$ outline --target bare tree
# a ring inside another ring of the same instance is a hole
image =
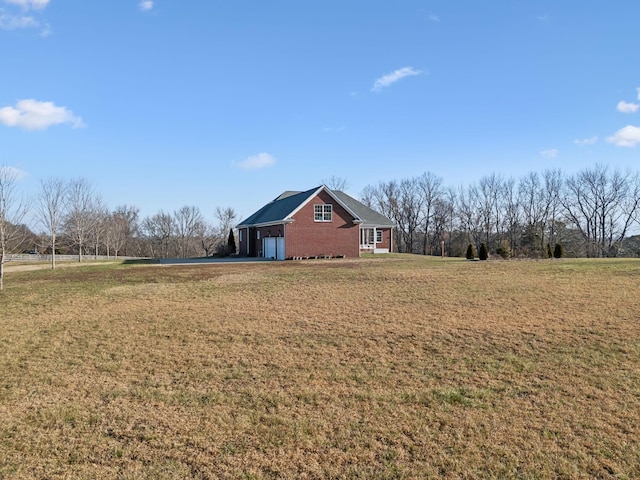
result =
[[[457,202],[456,207],[458,214],[461,228],[467,236],[468,240],[478,248],[481,240],[482,233],[483,218],[480,212],[476,206],[479,202],[479,196],[477,186],[473,184],[465,188],[462,186],[460,187],[456,197]]]
[[[359,196],[359,201],[370,208],[375,209],[376,197],[377,193],[376,188],[368,184],[361,192]]]
[[[228,207],[224,208],[220,207],[216,207],[215,213],[215,217],[217,221],[216,230],[217,243],[225,243],[226,241],[229,230],[234,228],[237,220],[237,214],[232,207]]]
[[[418,188],[423,198],[422,203],[423,210],[422,213],[422,223],[424,227],[423,254],[431,253],[427,247],[433,244],[430,237],[430,228],[437,210],[436,207],[441,200],[443,194],[442,187],[442,179],[430,172],[427,172],[417,179]],[[442,214],[445,212],[440,208],[439,227],[444,221]]]
[[[62,179],[50,177],[48,179],[41,181],[36,203],[38,212],[38,219],[45,229],[51,251],[51,268],[55,270],[56,264],[56,255],[57,237],[60,232],[61,224],[63,220],[65,209],[64,201],[66,193],[66,187],[65,183]]]
[[[403,230],[405,235],[406,251],[412,253],[417,250],[416,242],[418,230],[420,226],[424,200],[421,194],[417,179],[412,178],[400,181],[400,214],[405,228]]]
[[[623,235],[624,237],[634,223],[640,224],[640,174],[636,172],[636,173],[629,177],[629,180],[627,194],[622,203],[622,209],[625,220],[625,224],[623,230]]]
[[[162,210],[152,217],[148,217],[143,220],[141,228],[148,239],[150,244],[150,252],[153,257],[165,258],[169,257],[169,249],[171,240],[175,230],[174,225],[174,219],[172,215]]]
[[[92,185],[85,179],[81,178],[79,179],[71,180],[68,184],[65,197],[66,211],[65,227],[70,239],[78,249],[78,261],[82,262],[83,254],[99,218],[97,208],[99,201]]]
[[[399,252],[411,252],[420,221],[422,199],[415,179],[406,179],[399,183],[394,180],[386,182],[381,182],[376,186],[367,186],[361,193],[361,198],[364,204],[384,215],[395,222],[395,229],[396,247]]]
[[[395,229],[396,247],[399,252],[405,252],[407,247],[404,232],[406,232],[406,227],[404,223],[404,218],[401,214],[400,200],[400,189],[398,183],[394,180],[386,182],[381,182],[374,190],[374,208],[387,217],[395,222]]]
[[[519,196],[519,200],[522,210],[524,225],[524,229],[522,241],[523,245],[527,250],[528,255],[540,256],[543,253],[544,243],[545,219],[547,215],[543,187],[541,183],[540,177],[537,172],[531,172],[520,179],[518,192]]]
[[[110,248],[113,248],[116,258],[122,250],[127,248],[133,237],[138,232],[138,222],[139,210],[136,206],[122,205],[117,207],[110,215],[108,220],[107,237],[107,255],[109,255]]]
[[[215,247],[216,247],[220,240],[217,235],[216,228],[209,223],[210,222],[203,221],[199,228],[197,232],[197,239],[200,246],[204,252],[207,257],[213,255]]]
[[[447,187],[444,192],[442,200],[437,205],[445,211],[442,215],[446,224],[445,228],[446,230],[445,250],[447,255],[452,256],[453,254],[453,247],[454,233],[457,225],[456,222],[456,211],[457,195],[456,190],[452,187]]]
[[[321,180],[322,184],[327,186],[331,190],[343,191],[347,191],[349,187],[348,181],[344,178],[332,175],[328,179],[326,178]]]
[[[503,212],[504,231],[506,232],[507,238],[504,240],[508,245],[511,254],[518,250],[521,233],[521,213],[518,192],[515,179],[509,178],[503,182],[501,200]]]
[[[556,232],[560,206],[560,195],[563,183],[563,174],[561,170],[557,169],[545,170],[543,173],[546,211],[545,222],[548,231],[547,236],[550,244],[556,243]]]
[[[184,206],[174,213],[174,223],[179,251],[182,258],[186,258],[195,254],[197,247],[197,240],[199,232],[204,222],[202,215],[198,207],[192,206]]]
[[[629,173],[623,174],[616,170],[610,173],[607,166],[597,165],[592,169],[585,169],[567,179],[565,192],[561,199],[567,218],[579,231],[583,238],[586,255],[590,257],[601,257],[615,255],[617,247],[624,237],[628,229],[633,222],[638,208],[637,187],[637,180]]]
[[[640,173],[611,171],[605,166],[597,165],[568,178],[558,169],[544,171],[542,175],[532,172],[518,179],[504,179],[496,173],[481,178],[479,182],[457,188],[443,188],[439,178],[428,172],[419,177],[396,181],[381,182],[377,185],[364,187],[360,195],[361,202],[395,221],[396,227],[396,246],[399,252],[420,251],[425,254],[438,247],[436,239],[445,240],[448,254],[460,255],[471,241],[478,248],[481,241],[503,255],[517,254],[538,257],[547,254],[547,245],[561,242],[571,254],[594,256],[613,256],[619,254],[619,249],[631,230],[640,223]]]
[[[8,252],[8,244],[18,235],[23,234],[24,230],[20,226],[27,211],[27,204],[18,193],[16,189],[19,178],[19,171],[9,166],[0,166],[0,290],[4,289],[4,265],[6,261],[6,256]]]
[[[478,206],[482,220],[485,245],[490,248],[490,242],[494,232],[499,239],[502,233],[501,229],[502,225],[502,213],[500,199],[503,181],[499,175],[493,174],[481,178],[478,185]]]
[[[109,209],[104,204],[100,198],[97,198],[93,209],[93,213],[95,217],[93,225],[89,233],[89,240],[93,246],[94,256],[97,257],[100,253],[100,248],[105,247],[108,239],[108,232],[110,216]]]

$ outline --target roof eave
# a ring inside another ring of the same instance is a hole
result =
[[[369,228],[394,228],[397,226],[395,225],[389,225],[372,223],[368,223],[362,222],[361,225],[362,227]]]
[[[277,225],[288,224],[293,222],[294,220],[290,218],[286,218],[284,219],[276,220],[272,221],[252,224],[240,224],[235,228],[240,228],[255,227],[257,228],[266,226]]]

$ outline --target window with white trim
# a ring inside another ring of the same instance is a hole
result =
[[[243,231],[241,228],[238,232],[239,241],[242,242],[243,240]]]
[[[315,204],[314,207],[314,220],[317,222],[332,222],[332,204]]]
[[[257,230],[257,237],[256,235],[257,240],[260,240],[260,230]]]
[[[381,243],[382,241],[382,230],[376,230],[376,243]]]

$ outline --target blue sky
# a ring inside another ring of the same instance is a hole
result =
[[[564,2],[552,1],[271,1],[146,1],[0,0],[0,163],[23,171],[21,187],[28,195],[35,192],[41,179],[51,176],[88,179],[111,208],[121,204],[138,205],[143,216],[196,204],[211,221],[216,206],[232,206],[242,219],[285,190],[307,190],[333,175],[347,179],[354,197],[367,185],[434,172],[448,185],[468,184],[494,171],[509,177],[560,166],[568,174],[597,163],[638,171],[640,161],[640,4],[637,0]]]

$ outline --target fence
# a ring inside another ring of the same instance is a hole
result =
[[[5,256],[5,262],[13,261],[14,262],[51,262],[51,255],[37,254],[10,254]],[[97,255],[83,255],[82,257],[83,261],[102,260],[109,260],[113,261],[118,260],[140,260],[140,257],[115,256]],[[56,262],[78,262],[78,255],[58,255],[55,256]]]

